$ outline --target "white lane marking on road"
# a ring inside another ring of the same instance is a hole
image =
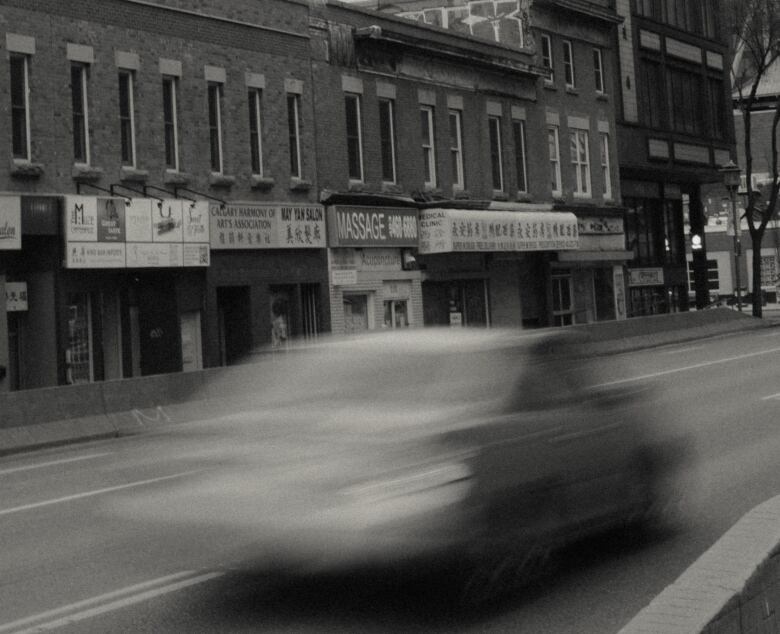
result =
[[[114,452],[102,452],[104,453],[99,453],[55,460],[23,466],[1,469],[0,470],[0,475],[30,470],[63,464],[94,459],[110,455],[113,455]]]
[[[5,509],[0,509],[0,516],[6,515],[50,505],[76,500],[130,488],[142,486],[198,473],[204,471],[202,469],[187,471],[165,476],[138,481],[128,483],[79,493],[57,498],[18,506]]]
[[[763,333],[759,336],[764,337],[773,337],[780,336],[780,329],[776,329],[771,332],[767,333]]]
[[[604,387],[655,378],[663,376],[700,368],[736,361],[758,356],[780,352],[780,348],[772,348],[766,350],[743,354],[725,358],[693,364],[688,366],[655,372],[647,374],[603,383],[592,386],[593,387]]]
[[[51,630],[111,611],[137,603],[193,585],[199,584],[224,575],[224,572],[217,571],[200,574],[195,571],[184,571],[127,587],[4,624],[0,625],[0,633],[15,631],[14,634],[27,634]],[[26,629],[18,629],[35,623],[40,622]]]
[[[780,399],[780,393],[775,393],[777,394],[774,394],[762,397],[761,400],[771,400]]]
[[[698,345],[694,346],[690,346],[685,348],[680,349],[660,351],[664,354],[678,354],[688,352],[694,350],[700,349],[705,347],[702,345]]]

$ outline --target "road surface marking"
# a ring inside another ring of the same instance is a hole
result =
[[[769,400],[780,399],[780,393],[776,393],[768,396],[762,397],[761,400]]]
[[[16,634],[29,634],[51,630],[128,606],[190,586],[205,582],[224,575],[224,572],[218,571],[199,574],[195,571],[184,571],[178,573],[134,585],[14,621],[0,625],[0,633],[12,631]],[[30,625],[25,629],[18,629]]]
[[[743,354],[716,360],[703,362],[687,366],[647,374],[603,383],[591,387],[606,387],[626,383],[655,378],[686,371],[730,362],[758,356],[780,352],[780,348],[772,348],[766,350]]]
[[[687,352],[693,350],[704,348],[704,345],[698,345],[694,346],[690,346],[685,348],[673,350],[660,351],[664,354],[678,354]]]
[[[115,491],[137,487],[186,476],[203,471],[203,469],[197,469],[178,473],[170,475],[113,486],[70,495],[54,499],[47,500],[4,509],[0,509],[0,516],[6,515],[50,505],[81,499]]]
[[[62,464],[99,458],[113,454],[115,452],[106,452],[102,453],[92,454],[81,456],[61,459],[12,468],[0,469],[0,475],[46,467]]]
[[[777,329],[772,332],[768,333],[764,333],[759,336],[763,337],[773,337],[780,336],[780,329]]]

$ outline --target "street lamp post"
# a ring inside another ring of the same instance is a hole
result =
[[[732,161],[728,161],[730,162],[719,170],[723,177],[724,184],[730,194],[732,211],[733,241],[736,293],[738,310],[742,312],[741,280],[740,269],[741,250],[740,231],[740,221],[737,213],[736,202],[736,195],[741,179],[741,169]]]

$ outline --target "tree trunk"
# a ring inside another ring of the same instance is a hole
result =
[[[752,315],[761,319],[763,311],[763,297],[761,285],[761,245],[763,233],[758,233],[753,237],[752,244],[752,296],[753,304]]]

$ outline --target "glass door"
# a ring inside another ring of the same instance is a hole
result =
[[[554,271],[552,277],[552,305],[553,325],[558,326],[564,326],[573,324],[573,306],[572,283],[571,273],[568,271]]]

